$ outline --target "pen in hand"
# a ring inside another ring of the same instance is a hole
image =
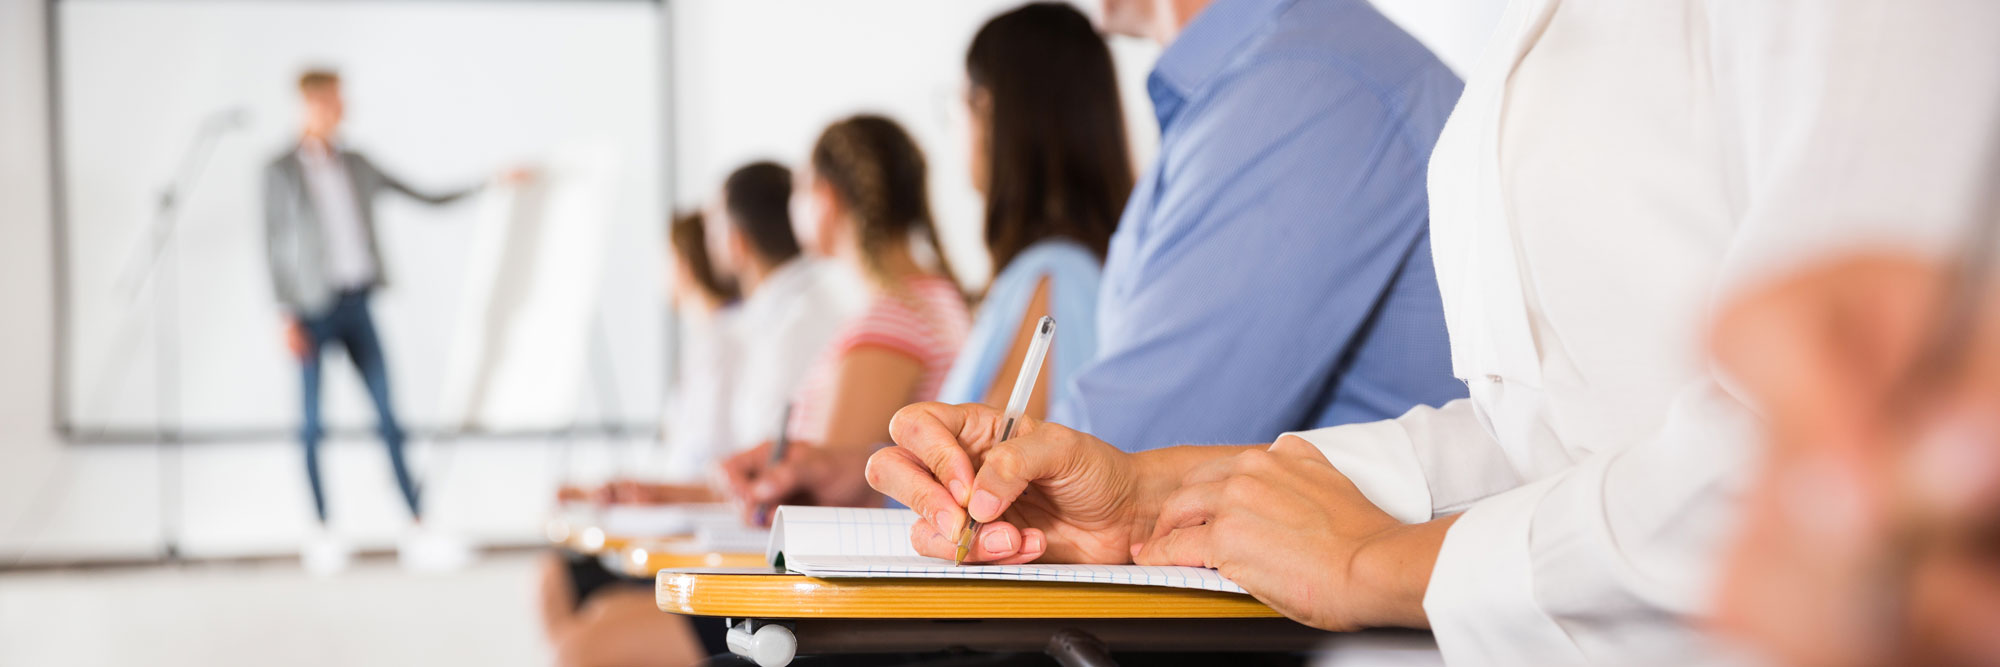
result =
[[[1000,441],[1004,441],[1010,438],[1017,420],[1024,414],[1052,340],[1056,321],[1052,317],[1044,316],[1038,322],[1028,350],[1018,374],[1004,413],[1004,420]],[[958,537],[954,565],[962,565],[970,554],[973,543],[981,524],[970,516],[968,511],[967,524]]]
[[[784,461],[789,446],[788,429],[794,407],[793,403],[787,403],[781,414],[781,418],[778,431],[772,446],[767,468],[776,466]],[[756,516],[757,523],[761,526],[769,526],[773,507],[769,501],[759,504]]]

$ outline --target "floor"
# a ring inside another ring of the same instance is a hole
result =
[[[490,556],[468,570],[447,574],[408,574],[397,568],[392,559],[362,559],[348,572],[327,579],[308,576],[290,561],[0,573],[0,666],[62,665],[243,666],[547,665],[550,661],[534,611],[533,553]]]

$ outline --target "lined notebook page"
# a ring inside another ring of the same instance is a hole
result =
[[[1236,593],[1245,591],[1212,569],[1191,567],[1120,565],[1036,564],[993,566],[955,566],[948,560],[919,556],[910,545],[909,530],[919,517],[908,509],[842,508],[783,506],[775,514],[767,560],[776,565],[782,554],[782,564],[788,570],[823,578],[958,578],[1027,581],[1052,581],[1176,587]]]

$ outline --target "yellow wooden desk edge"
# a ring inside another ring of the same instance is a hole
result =
[[[766,556],[762,553],[733,553],[693,549],[693,538],[682,540],[638,541],[619,551],[620,570],[629,577],[652,577],[662,570],[697,568],[754,568],[766,565]]]
[[[1282,615],[1249,595],[1177,588],[1058,582],[913,579],[823,579],[745,569],[741,572],[663,570],[657,574],[656,601],[663,611],[687,615],[762,618],[926,618],[930,619],[1117,618],[1270,618]]]

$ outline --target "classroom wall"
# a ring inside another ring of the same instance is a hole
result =
[[[0,567],[21,559],[37,561],[152,557],[160,546],[162,481],[181,490],[181,506],[163,521],[179,523],[188,556],[285,554],[309,524],[310,511],[295,446],[285,442],[189,446],[179,457],[152,445],[75,446],[63,444],[50,427],[53,314],[43,0],[0,0]],[[976,211],[941,106],[953,93],[963,45],[982,19],[1012,1],[938,2],[931,0],[672,0],[675,90],[677,198],[687,204],[710,192],[729,167],[756,156],[795,159],[824,121],[863,107],[886,108],[914,124],[938,165],[939,209],[959,242],[976,235]],[[416,444],[414,456],[440,474],[431,490],[438,523],[490,542],[534,540],[550,487],[565,468],[586,479],[645,460],[644,446],[630,443],[504,441]],[[357,441],[331,443],[326,464],[337,513],[368,546],[388,546],[402,524],[379,445]],[[1380,6],[1462,72],[1491,28],[1501,0],[1376,0]],[[1154,47],[1121,39],[1114,46],[1142,162],[1156,144],[1142,83]],[[955,257],[983,276],[984,264],[974,245],[958,244]],[[935,60],[911,57],[916,52],[941,54]]]
[[[55,312],[48,156],[44,0],[0,0],[0,567],[19,562],[150,558],[158,555],[169,528],[179,535],[181,552],[193,558],[288,554],[313,522],[297,445],[286,441],[188,445],[177,450],[151,445],[67,445],[53,432],[51,382]],[[651,445],[639,442],[505,440],[413,443],[412,455],[431,476],[426,505],[435,525],[490,543],[530,543],[537,539],[553,486],[566,471],[584,480],[643,465]],[[380,447],[375,441],[335,441],[324,459],[336,526],[366,548],[388,548],[407,527]]]

